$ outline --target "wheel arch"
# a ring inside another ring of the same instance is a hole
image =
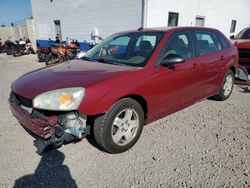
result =
[[[129,94],[131,95],[127,95],[122,97],[117,100],[118,101],[124,98],[130,98],[138,102],[141,106],[143,110],[144,114],[145,121],[147,119],[148,115],[148,106],[147,102],[144,97],[140,96],[142,95],[134,94]]]
[[[230,69],[234,74],[235,76],[236,72],[236,68],[234,66],[230,66],[232,67],[229,67],[229,71]]]

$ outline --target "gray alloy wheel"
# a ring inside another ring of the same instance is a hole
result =
[[[97,143],[102,148],[106,151],[110,153],[120,153],[125,151],[129,149],[136,143],[140,136],[144,125],[144,112],[140,104],[136,101],[130,98],[124,98],[115,103],[105,114],[95,119],[94,128],[94,136]]]
[[[118,113],[113,122],[111,132],[113,141],[118,145],[125,145],[130,143],[134,138],[135,137],[139,127],[139,120],[138,113],[133,109],[128,109],[125,109]]]
[[[220,90],[219,94],[212,97],[211,98],[219,101],[223,101],[229,98],[233,90],[234,80],[234,75],[233,71],[229,69],[224,77],[222,84],[220,88]]]
[[[227,97],[231,94],[233,87],[233,76],[230,74],[229,73],[226,77],[225,82],[223,86],[223,92],[225,97]]]

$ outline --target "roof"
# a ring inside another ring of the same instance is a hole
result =
[[[177,30],[196,30],[194,29],[203,30],[218,30],[214,28],[203,27],[187,26],[182,26],[180,27],[159,27],[143,28],[139,28],[136,30],[131,30],[122,32],[120,33],[135,32],[165,32],[173,30],[179,31]]]
[[[140,31],[163,31],[165,32],[171,30],[192,30],[196,29],[211,30],[218,30],[214,28],[204,27],[188,26],[181,26],[179,27],[154,27],[148,28],[144,28]]]

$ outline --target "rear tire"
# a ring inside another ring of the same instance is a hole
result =
[[[54,63],[54,57],[51,55],[47,55],[45,62],[46,66]]]
[[[37,54],[38,62],[42,62],[45,61],[45,55],[42,53],[38,52]]]
[[[233,90],[234,80],[234,74],[232,70],[228,70],[223,80],[222,85],[221,85],[219,94],[212,97],[212,99],[216,100],[221,101],[227,100],[230,96]]]
[[[45,62],[47,58],[48,54],[40,52],[37,52],[37,57],[39,62]]]
[[[126,151],[132,147],[138,140],[141,134],[144,124],[144,113],[142,108],[140,104],[136,101],[132,99],[128,98],[124,98],[117,102],[111,107],[107,113],[95,119],[94,126],[94,136],[96,141],[99,146],[109,153],[120,153]]]

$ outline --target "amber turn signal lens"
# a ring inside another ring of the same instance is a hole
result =
[[[60,97],[59,101],[61,105],[66,105],[70,103],[72,101],[73,97],[71,94],[63,93],[62,94]]]

